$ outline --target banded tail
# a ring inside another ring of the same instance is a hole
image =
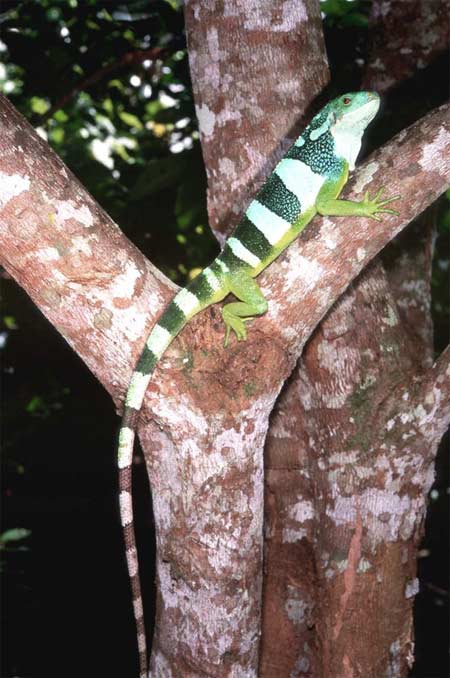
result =
[[[147,678],[147,655],[143,607],[133,518],[132,497],[132,464],[135,433],[140,411],[151,376],[157,363],[171,343],[190,319],[209,305],[224,298],[229,290],[224,282],[224,272],[220,264],[214,263],[197,276],[188,287],[179,291],[167,307],[158,321],[151,331],[134,371],[128,388],[119,435],[118,450],[120,516],[126,550],[127,567],[132,591],[134,615],[136,624],[139,656],[140,678]]]

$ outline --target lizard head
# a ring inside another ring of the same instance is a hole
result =
[[[363,91],[352,93],[344,94],[330,102],[330,111],[334,119],[331,124],[331,132],[341,131],[348,133],[357,133],[362,134],[367,126],[373,119],[378,111],[380,103],[380,98],[377,93]]]
[[[334,139],[335,152],[337,156],[344,158],[349,164],[349,168],[352,170],[361,145],[362,136],[366,128],[376,115],[380,104],[380,97],[376,92],[361,92],[344,94],[330,102],[329,109],[330,131]]]

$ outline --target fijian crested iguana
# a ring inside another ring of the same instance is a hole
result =
[[[278,257],[302,231],[315,215],[370,217],[379,221],[382,213],[397,214],[386,206],[400,196],[380,200],[382,187],[371,200],[367,192],[362,201],[339,200],[339,196],[359,153],[363,133],[378,111],[380,100],[375,92],[358,92],[345,94],[329,102],[313,119],[275,168],[253,200],[217,258],[186,287],[177,293],[150,332],[129,384],[119,436],[118,451],[121,520],[124,531],[128,568],[132,588],[135,620],[137,628],[141,678],[147,676],[147,657],[141,594],[134,533],[131,494],[131,471],[135,428],[146,390],[155,366],[167,348],[189,320],[204,309],[232,294],[237,300],[223,305],[222,316],[225,326],[224,347],[228,345],[232,330],[239,341],[246,339],[246,321],[267,312],[268,303],[255,280],[259,273]]]

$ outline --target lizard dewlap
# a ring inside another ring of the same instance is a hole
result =
[[[151,331],[131,379],[126,398],[123,418],[120,431],[118,455],[121,521],[124,532],[128,567],[133,596],[134,612],[137,628],[141,678],[147,676],[147,659],[142,604],[135,543],[131,496],[131,470],[135,427],[149,381],[155,366],[169,345],[191,318],[202,310],[231,294],[237,299],[221,308],[225,328],[224,347],[228,345],[232,331],[239,342],[246,339],[246,321],[267,312],[268,304],[255,279],[302,231],[315,215],[370,217],[379,221],[381,213],[397,214],[386,206],[400,196],[380,200],[382,188],[371,200],[367,192],[361,201],[340,200],[339,196],[356,161],[365,129],[377,113],[380,102],[378,94],[370,91],[345,94],[329,102],[312,120],[276,167],[247,208],[241,220],[227,241],[220,255],[185,288],[176,294]]]

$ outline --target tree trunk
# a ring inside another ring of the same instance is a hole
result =
[[[358,278],[329,313],[306,346],[298,367],[276,406],[268,436],[266,452],[266,545],[261,675],[344,676],[405,676],[413,661],[412,607],[417,588],[416,563],[428,492],[433,479],[434,457],[443,431],[438,422],[431,444],[419,434],[412,445],[402,444],[403,424],[422,403],[404,392],[409,410],[390,422],[374,416],[386,396],[410,380],[421,380],[425,369],[433,363],[430,289],[433,231],[433,214],[429,212],[398,237]],[[363,88],[383,91],[416,70],[419,59],[422,68],[447,47],[448,22],[442,21],[442,3],[435,3],[434,13],[416,3],[383,4],[383,12],[375,1],[372,9],[373,45]],[[405,43],[403,25],[422,19],[425,10],[428,24],[439,26],[433,45],[420,45],[421,32],[410,27]]]
[[[194,0],[187,0],[185,12],[190,66],[200,134],[208,181],[208,209],[211,226],[221,243],[238,222],[243,210],[307,121],[305,115],[310,104],[326,85],[329,77],[319,5],[315,0],[306,0],[285,3],[279,1],[262,3],[258,0],[225,3],[215,0],[199,3]]]

